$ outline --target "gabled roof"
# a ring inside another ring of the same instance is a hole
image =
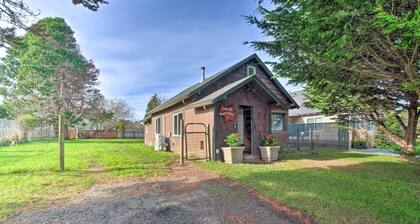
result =
[[[253,54],[248,57],[238,62],[231,66],[224,69],[204,80],[204,82],[197,83],[190,87],[182,91],[178,94],[166,101],[162,104],[150,111],[145,114],[145,119],[149,118],[152,114],[167,108],[176,104],[188,98],[203,89],[212,84],[219,79],[223,77],[244,64],[251,60],[255,59],[258,63],[270,77],[272,77],[276,85],[292,103],[290,108],[298,108],[298,104],[294,100],[278,81],[277,79],[273,78],[274,76],[271,72],[256,54]]]
[[[227,85],[220,89],[201,99],[197,101],[190,104],[190,107],[197,107],[209,105],[213,104],[223,99],[228,95],[232,93],[252,81],[256,81],[272,98],[276,101],[278,105],[283,107],[284,108],[286,107],[285,106],[270,90],[256,75],[252,75],[236,81]]]
[[[306,96],[304,95],[304,91],[298,91],[291,93],[291,94],[298,104],[299,106],[299,108],[291,110],[289,110],[289,115],[290,117],[299,116],[315,115],[321,113],[322,111],[318,109],[307,107],[303,104],[306,100]]]

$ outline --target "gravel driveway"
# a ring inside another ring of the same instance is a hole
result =
[[[8,220],[7,223],[293,223],[310,222],[298,212],[287,209],[251,192],[238,184],[223,179],[209,172],[189,166],[185,167],[174,166],[170,175],[162,177],[149,178],[145,180],[115,182],[96,186],[87,192],[85,196],[78,200],[70,203],[40,210],[24,212]]]

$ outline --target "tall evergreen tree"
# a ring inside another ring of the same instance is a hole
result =
[[[405,149],[406,154],[412,154],[416,143],[416,129],[420,113],[420,78],[419,71],[420,9],[418,0],[405,0],[401,1],[389,0],[322,1],[306,0],[291,1],[287,0],[272,0],[273,7],[265,7],[261,4],[258,9],[259,14],[247,17],[248,21],[261,29],[271,39],[267,41],[252,41],[251,45],[266,52],[277,59],[273,64],[274,72],[279,76],[286,77],[294,84],[304,84],[312,106],[322,109],[326,114],[345,113],[353,113],[375,122],[377,127],[396,143]],[[396,119],[403,130],[403,134],[394,132],[384,121],[384,114],[392,114]],[[407,115],[407,120],[402,119],[400,115],[404,111]]]
[[[150,99],[147,105],[146,112],[146,113],[150,111],[158,106],[162,103],[162,98],[160,97],[155,93]]]
[[[8,49],[6,57],[2,59],[3,63],[0,66],[0,92],[4,98],[4,103],[10,110],[11,114],[15,117],[21,114],[31,114],[41,119],[50,123],[56,123],[57,119],[57,114],[62,114],[65,112],[70,112],[74,115],[81,115],[90,108],[95,107],[97,99],[102,97],[97,87],[99,72],[91,61],[87,59],[82,55],[74,37],[74,33],[62,18],[44,18],[32,26],[30,30],[36,30],[36,34],[30,31],[22,37],[16,37],[13,46]]]

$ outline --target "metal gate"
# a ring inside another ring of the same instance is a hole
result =
[[[210,139],[210,125],[202,123],[188,123],[183,126],[183,121],[181,121],[182,127],[182,136],[181,163],[183,164],[184,157],[186,160],[191,159],[205,159],[206,161],[211,160]]]

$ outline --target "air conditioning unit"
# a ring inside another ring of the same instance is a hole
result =
[[[167,144],[165,136],[164,136],[160,134],[156,134],[155,137],[155,143],[154,147],[156,151],[166,151],[167,145],[169,144]]]

